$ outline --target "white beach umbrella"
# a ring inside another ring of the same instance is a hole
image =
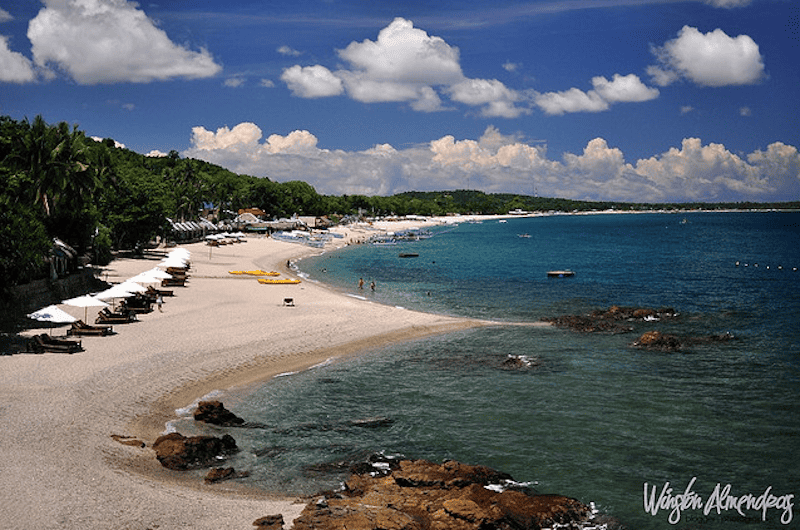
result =
[[[166,268],[172,267],[177,268],[185,268],[187,265],[187,260],[181,258],[175,257],[168,257],[163,260],[159,265],[160,266]]]
[[[160,279],[171,279],[172,275],[168,273],[157,268],[154,268],[148,271],[147,270],[147,274],[155,278]]]
[[[121,288],[132,293],[137,293],[146,292],[146,288],[142,287],[139,283],[134,282],[130,280],[127,280],[120,284],[119,283],[120,288]]]
[[[133,296],[132,292],[125,289],[121,284],[117,284],[108,289],[94,295],[96,299],[97,298],[103,300],[109,300],[119,298],[127,298]]]
[[[187,261],[190,259],[191,254],[188,250],[181,248],[177,248],[169,252],[167,256],[169,258],[175,258]]]
[[[74,322],[78,320],[54,305],[50,305],[27,315],[30,318],[42,322],[47,322],[61,324]]]
[[[155,268],[141,273],[127,280],[127,282],[134,282],[138,284],[150,284],[155,283],[160,284],[162,280],[172,278],[172,275]]]
[[[75,307],[83,307],[85,310],[84,322],[86,322],[88,314],[88,307],[107,307],[108,304],[93,296],[87,295],[83,295],[81,296],[62,301],[62,304],[69,305]]]
[[[27,315],[30,318],[41,322],[64,323],[68,323],[75,322],[77,319],[73,317],[55,305],[50,305]]]
[[[139,284],[143,284],[156,283],[160,281],[147,273],[149,272],[143,272],[139,274],[126,280],[127,282],[131,282]]]

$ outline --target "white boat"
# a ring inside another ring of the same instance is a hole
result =
[[[574,271],[568,270],[555,270],[547,272],[547,276],[550,277],[560,278],[571,277],[575,275]]]

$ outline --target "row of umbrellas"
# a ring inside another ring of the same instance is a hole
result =
[[[105,301],[131,297],[137,293],[146,291],[145,284],[159,283],[164,279],[172,278],[172,276],[158,267],[175,267],[182,268],[186,266],[189,260],[190,252],[184,249],[179,248],[173,250],[154,268],[139,274],[119,284],[93,295],[83,295],[62,301],[62,304],[77,307],[83,307],[85,311],[84,321],[86,321],[89,307],[106,307],[110,305]],[[71,323],[78,320],[56,305],[50,305],[27,315],[31,319],[43,322],[60,323]]]

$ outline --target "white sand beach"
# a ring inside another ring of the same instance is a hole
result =
[[[149,446],[176,412],[211,391],[243,385],[392,342],[479,325],[473,321],[420,313],[348,297],[311,281],[293,285],[261,285],[252,277],[230,275],[229,270],[273,269],[293,278],[286,261],[319,251],[262,237],[249,237],[248,242],[212,248],[200,243],[185,246],[192,254],[191,277],[186,288],[174,287],[175,297],[165,299],[163,310],[140,316],[140,322],[114,326],[114,336],[81,338],[85,351],[74,354],[24,354],[0,357],[0,527],[7,529],[215,529],[249,529],[256,518],[281,513],[288,527],[306,502],[242,489],[233,482],[205,485],[194,475],[162,469]],[[117,259],[103,273],[109,282],[117,283],[158,265],[158,259]],[[111,435],[135,437],[148,443],[147,449],[122,444]],[[338,241],[359,240],[370,233],[355,231]],[[77,318],[84,318],[84,308],[62,307]],[[285,297],[294,298],[294,308],[282,305]],[[93,323],[95,311],[90,307],[88,320]]]

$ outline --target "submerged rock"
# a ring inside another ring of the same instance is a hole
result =
[[[153,448],[160,463],[166,468],[176,470],[184,470],[207,466],[230,454],[237,452],[238,448],[234,439],[227,434],[220,438],[209,436],[199,436],[187,437],[178,433],[172,433],[159,437],[153,444]]]
[[[365,530],[376,529],[418,530],[427,529],[537,529],[570,524],[569,528],[580,528],[594,520],[594,513],[589,507],[574,499],[559,495],[530,494],[501,487],[513,481],[510,476],[483,466],[472,466],[453,461],[437,464],[422,460],[403,460],[394,464],[383,473],[366,472],[352,476],[346,482],[342,491],[316,498],[306,506],[299,518],[294,520],[294,530],[358,528]]]

